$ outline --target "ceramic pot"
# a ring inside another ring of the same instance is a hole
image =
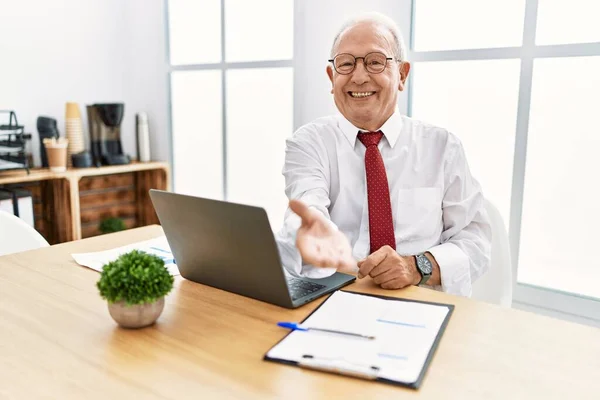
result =
[[[111,316],[121,327],[128,328],[141,328],[151,325],[155,322],[162,312],[164,307],[164,297],[163,297],[152,303],[132,305],[128,305],[123,301],[115,303],[108,303],[109,312]]]

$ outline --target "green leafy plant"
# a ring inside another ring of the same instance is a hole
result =
[[[123,301],[128,305],[151,303],[159,299],[169,293],[173,287],[174,278],[168,271],[160,257],[136,249],[121,256],[117,259],[104,265],[100,278],[97,284],[101,296],[110,303]]]
[[[126,229],[125,223],[124,223],[123,219],[115,217],[110,217],[112,218],[107,218],[101,221],[99,228],[100,232],[104,234],[116,232],[121,231]]]

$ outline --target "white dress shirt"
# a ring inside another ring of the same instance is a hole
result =
[[[487,270],[490,262],[491,232],[480,186],[470,173],[462,145],[456,136],[446,130],[403,116],[397,110],[380,129],[384,135],[378,146],[387,171],[397,251],[401,255],[413,255],[428,251],[434,256],[440,267],[441,287],[435,287],[449,293],[470,296],[473,282]],[[298,129],[286,143],[286,154],[283,172],[286,183],[286,194],[289,199],[299,199],[323,213],[349,239],[355,259],[359,260],[368,256],[370,248],[367,190],[364,160],[366,148],[357,138],[359,130],[340,114],[321,118]],[[328,276],[335,272],[335,268],[319,268],[303,263],[294,242],[301,219],[287,208],[283,227],[276,236],[283,266],[293,275],[317,278]]]

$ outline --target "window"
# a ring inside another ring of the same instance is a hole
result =
[[[171,73],[171,94],[172,116],[173,150],[173,166],[176,173],[176,191],[183,194],[219,199],[223,198],[223,176],[222,109],[221,70],[205,70],[193,71],[175,71]]]
[[[169,52],[171,65],[184,65],[210,63],[218,63],[221,59],[221,0],[169,0],[168,5],[169,27]]]
[[[414,4],[414,25],[415,29],[414,48],[417,51],[454,50],[520,46],[522,43],[524,8],[525,0],[512,0],[508,1],[496,0],[487,1],[475,0],[417,0]]]
[[[521,267],[518,276],[520,282],[600,298],[600,272],[596,263],[590,259],[590,249],[594,249],[598,239],[597,228],[600,224],[600,211],[598,211],[597,174],[600,169],[600,161],[597,156],[600,145],[598,109],[600,105],[597,100],[600,89],[600,56],[590,57],[548,58],[535,60],[529,125],[522,226],[519,262]]]
[[[287,198],[284,191],[285,183],[281,172],[284,161],[286,136],[293,130],[292,122],[293,114],[292,68],[258,68],[228,70],[227,114],[228,138],[227,144],[228,164],[228,196],[231,201],[260,205],[266,208],[270,220],[274,229],[280,228],[283,222],[283,217],[287,204]],[[265,123],[265,113],[268,109],[268,123]]]
[[[225,0],[225,39],[226,61],[233,62],[267,60],[290,60],[293,56],[293,1],[287,0],[282,1],[272,0]],[[268,9],[268,13],[263,11]]]
[[[600,2],[593,0],[584,0],[538,1],[536,44],[541,45],[582,43],[600,42],[600,26],[597,22],[600,15]]]
[[[169,47],[171,70],[171,105],[174,188],[176,192],[260,206],[266,209],[272,228],[277,231],[281,226],[287,202],[284,192],[283,167],[285,140],[293,132],[293,0],[168,0]]]
[[[595,184],[600,166],[596,156],[599,147],[597,94],[600,90],[600,29],[596,19],[600,9],[598,2],[589,0],[561,1],[521,0],[517,1],[435,0],[413,0],[413,33],[410,59],[414,66],[409,101],[409,113],[416,118],[447,127],[462,140],[474,175],[482,184],[484,192],[498,207],[508,226],[513,261],[518,269],[514,301],[524,307],[551,307],[555,310],[597,320],[600,303],[600,268],[589,255],[597,239],[596,227],[600,222],[600,214],[596,210]]]

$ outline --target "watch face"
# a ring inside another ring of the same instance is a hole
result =
[[[417,261],[418,267],[422,272],[424,274],[431,274],[432,270],[432,266],[430,261],[427,259],[425,255],[421,255],[417,257]]]

